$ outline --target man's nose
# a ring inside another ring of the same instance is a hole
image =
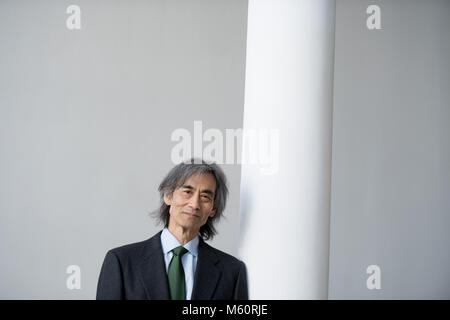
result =
[[[199,210],[200,208],[200,195],[198,194],[194,194],[191,198],[189,204],[194,210]]]

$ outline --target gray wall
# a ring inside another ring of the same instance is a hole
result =
[[[450,298],[450,103],[450,1],[397,0],[393,1],[342,1],[337,1],[334,101],[331,223],[331,243],[329,297],[333,299],[355,298],[360,299],[423,299]],[[366,8],[371,4],[378,4],[381,9],[382,29],[370,31],[366,27]],[[377,264],[381,270],[381,290],[368,290],[366,286],[366,267]]]
[[[171,150],[176,143],[171,141],[171,133],[179,127],[193,131],[194,120],[203,120],[203,128],[242,128],[247,2],[238,0],[82,1],[0,1],[0,294],[0,298],[94,299],[99,270],[107,250],[120,245],[147,239],[161,228],[147,214],[159,205],[157,186],[172,165]],[[230,201],[218,228],[219,234],[211,243],[219,249],[236,255],[238,226],[240,165],[223,165],[230,184]],[[70,31],[66,27],[66,9],[71,3],[81,6],[81,30]],[[66,267],[73,264],[81,266],[81,290],[67,290],[66,285]]]

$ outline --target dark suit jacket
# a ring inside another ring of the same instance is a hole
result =
[[[160,236],[161,231],[148,240],[119,247],[108,251],[102,266],[97,287],[97,300],[126,299],[170,299],[169,288]],[[208,245],[200,237],[196,270],[191,300],[200,300],[219,299],[223,300],[248,299],[248,293],[246,271],[244,263],[237,259]]]

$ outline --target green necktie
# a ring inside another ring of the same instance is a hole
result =
[[[168,276],[169,284],[171,299],[174,300],[185,300],[186,298],[185,276],[181,260],[183,255],[189,251],[180,245],[179,247],[172,249],[173,256],[169,265],[168,270]]]

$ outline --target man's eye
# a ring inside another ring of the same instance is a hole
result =
[[[189,190],[185,190],[184,192],[188,194],[192,191]]]
[[[209,196],[203,195],[202,197],[205,199],[210,200],[210,197]]]

